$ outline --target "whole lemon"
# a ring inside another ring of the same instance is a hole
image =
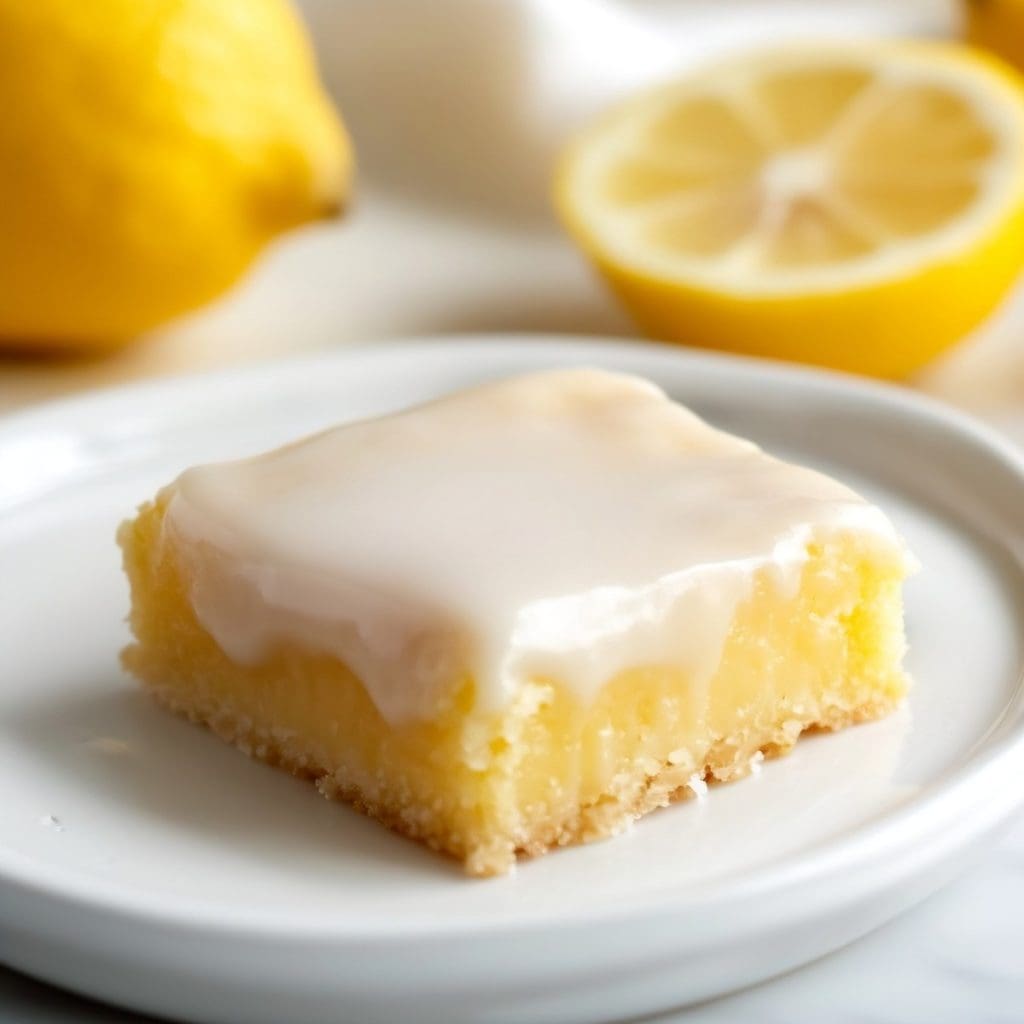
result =
[[[340,210],[348,189],[352,161],[347,136],[319,82],[305,29],[284,0],[0,0],[0,329],[0,347],[93,349],[121,342],[217,296],[241,275],[262,246],[281,231]]]

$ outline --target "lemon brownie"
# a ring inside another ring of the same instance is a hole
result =
[[[616,834],[638,817],[692,792],[702,780],[738,779],[762,756],[783,753],[809,728],[835,729],[886,714],[906,692],[901,586],[911,560],[890,522],[879,509],[821,473],[774,459],[753,444],[714,429],[645,380],[596,370],[570,368],[486,384],[398,414],[338,427],[262,456],[189,469],[122,526],[119,537],[131,586],[133,640],[123,662],[163,704],[206,725],[247,753],[315,780],[321,791],[460,859],[472,875],[503,874],[523,855]]]

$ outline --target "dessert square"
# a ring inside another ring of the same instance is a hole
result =
[[[338,427],[261,456],[189,469],[158,494],[118,533],[132,594],[132,642],[123,662],[164,705],[203,724],[251,755],[312,779],[326,796],[343,800],[394,829],[462,860],[470,875],[504,874],[521,856],[614,835],[642,815],[693,793],[701,782],[740,779],[761,757],[782,754],[809,728],[835,729],[886,714],[906,692],[901,585],[912,560],[883,512],[821,473],[773,459],[755,445],[714,429],[645,380],[596,370],[570,368],[486,384],[398,414]]]

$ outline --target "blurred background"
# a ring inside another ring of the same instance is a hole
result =
[[[90,338],[40,345],[19,326],[4,328],[2,305],[29,285],[0,285],[0,348],[0,411],[63,394],[144,377],[221,367],[374,339],[449,332],[547,331],[636,336],[639,329],[558,223],[550,200],[552,167],[564,142],[610,103],[722,55],[795,39],[868,40],[883,36],[962,37],[969,17],[964,3],[941,0],[798,2],[794,0],[434,0],[298,0],[297,7],[310,33],[323,85],[347,128],[357,170],[328,207],[344,206],[344,217],[283,216],[241,262],[248,268],[192,309],[167,315],[114,348]],[[963,343],[907,378],[916,386],[982,413],[1024,441],[1024,357],[1017,339],[1024,326],[1024,300],[1017,291]],[[76,49],[96,44],[80,27],[48,47],[45,60],[11,59],[12,51],[31,52],[15,35],[39,30],[13,0],[0,41],[5,107],[33,111],[17,74],[86,96],[94,123],[67,129],[58,153],[65,177],[73,176],[79,151],[97,148],[89,133],[102,135],[104,147],[147,145],[146,111],[128,109],[109,84],[68,80]],[[75,231],[100,235],[118,200],[116,193],[75,195],[77,228],[63,228],[40,175],[26,165],[12,186],[42,193],[46,230],[37,230],[27,212],[14,227],[39,240],[30,270],[49,282],[38,303],[49,310],[61,305],[61,261],[75,257]],[[176,44],[153,49],[166,90],[198,88],[188,69],[201,59],[219,62],[229,83],[233,57],[214,22],[190,32],[170,24]],[[231,183],[214,182],[221,191],[194,189],[198,223],[220,238],[217,203],[232,204]],[[236,133],[229,102],[236,99],[241,120],[252,115],[253,91],[225,86],[213,132]],[[260,32],[260,4],[219,4],[254,39]],[[24,160],[25,135],[0,146],[0,168]],[[102,0],[91,17],[128,18],[129,3]],[[40,0],[55,20],[77,18],[68,2]],[[180,259],[181,271],[155,268],[158,277],[186,277],[203,255]],[[143,248],[176,231],[173,216],[165,227],[155,219]],[[269,61],[251,72],[275,81],[292,72]],[[147,292],[142,272],[124,283],[124,295]],[[103,281],[118,280],[118,254]],[[87,248],[77,263],[101,263]],[[3,231],[13,215],[0,216],[0,257]],[[132,268],[144,267],[146,257],[132,254]]]

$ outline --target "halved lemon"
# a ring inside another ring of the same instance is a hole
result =
[[[633,99],[604,116],[569,146],[559,166],[556,203],[569,230],[608,279],[646,334],[673,341],[813,363],[880,376],[903,377],[970,332],[1004,297],[1024,262],[1024,90],[1012,70],[966,48],[940,43],[874,43],[851,46],[811,46],[744,56]]]

